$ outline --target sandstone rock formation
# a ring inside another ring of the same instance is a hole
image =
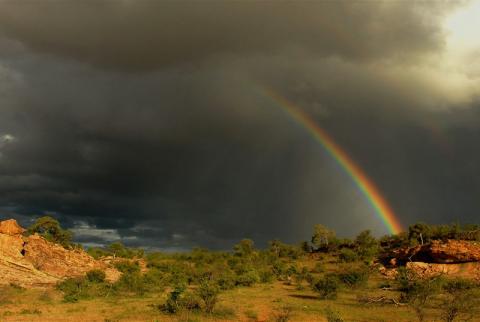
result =
[[[406,264],[408,270],[415,272],[415,274],[423,278],[427,278],[435,276],[445,275],[450,276],[466,278],[472,279],[480,281],[480,262],[472,262],[457,264],[438,264],[432,263],[414,262],[410,262]]]
[[[400,263],[415,262],[437,263],[441,264],[475,262],[480,261],[480,242],[460,240],[449,240],[445,242],[439,240],[435,240],[430,243],[402,249],[398,250],[393,253],[393,257],[395,261]]]
[[[78,249],[72,250],[66,249],[59,245],[49,242],[42,237],[36,234],[25,238],[22,234],[25,230],[19,226],[15,220],[0,221],[0,284],[7,284],[14,283],[23,286],[46,286],[54,284],[65,278],[85,275],[87,271],[94,269],[100,269],[105,271],[108,280],[116,280],[121,275],[118,271],[106,263],[95,259],[82,250]]]
[[[20,226],[18,224],[15,219],[8,219],[10,220],[1,221],[0,224],[0,232],[1,234],[12,235],[17,235],[21,234],[26,231]]]
[[[391,269],[384,268],[379,271],[388,278],[394,278],[397,272],[395,267],[405,265],[411,271],[422,277],[430,277],[439,275],[443,275],[476,279],[480,281],[480,242],[461,240],[449,240],[445,241],[435,240],[430,243],[413,247],[402,248],[393,252],[388,259]]]

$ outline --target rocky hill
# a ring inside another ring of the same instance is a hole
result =
[[[65,278],[84,275],[87,271],[94,269],[100,269],[105,271],[107,279],[112,281],[118,279],[120,272],[107,263],[99,260],[96,260],[81,249],[66,249],[59,245],[50,242],[38,235],[24,236],[25,229],[19,226],[15,220],[12,219],[0,222],[0,277],[1,275],[0,284],[7,284],[14,283],[23,286],[35,287],[48,286],[52,285]]]

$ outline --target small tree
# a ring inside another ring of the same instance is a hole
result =
[[[461,279],[457,279],[455,280],[450,280],[444,284],[443,288],[447,293],[441,302],[442,318],[445,322],[452,322],[460,318],[465,321],[467,321],[474,317],[478,312],[480,305],[478,285],[476,285],[473,281]]]
[[[235,255],[243,257],[247,257],[253,254],[254,250],[254,244],[253,240],[249,239],[244,239],[234,246],[234,251]]]
[[[311,247],[308,241],[304,241],[300,242],[299,248],[305,253],[310,253],[311,251]]]
[[[420,222],[410,226],[409,225],[408,238],[410,240],[411,244],[423,244],[430,241],[433,232],[432,231],[432,227],[424,223]]]
[[[212,313],[216,304],[218,300],[219,288],[213,281],[209,280],[203,280],[197,290],[197,293],[200,298],[204,302],[205,308],[205,312],[210,313]]]
[[[335,299],[337,296],[337,291],[339,287],[339,283],[337,278],[335,276],[331,275],[326,275],[325,277],[313,283],[312,287],[313,291],[319,293],[320,298],[323,299]]]
[[[328,248],[329,244],[334,240],[336,235],[334,231],[329,229],[323,225],[317,224],[314,228],[314,233],[311,240],[312,244],[319,249],[324,248]]]
[[[377,240],[371,234],[370,230],[365,230],[360,233],[356,238],[354,242],[355,247],[357,252],[362,259],[370,259],[377,255],[379,248],[379,244]]]
[[[37,233],[43,237],[47,240],[61,245],[66,248],[71,246],[71,242],[73,235],[69,230],[62,229],[58,221],[50,216],[45,216],[37,219],[33,225],[28,228],[28,233],[33,234]]]
[[[408,304],[414,311],[418,318],[419,322],[425,321],[425,308],[427,304],[434,296],[438,294],[440,289],[442,280],[438,277],[427,279],[422,279],[414,273],[407,270],[403,270],[399,272],[397,279],[400,284],[406,300]]]

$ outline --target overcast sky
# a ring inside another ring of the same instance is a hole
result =
[[[295,103],[323,127],[373,180],[405,226],[421,220],[430,223],[480,223],[480,42],[475,35],[478,31],[479,2],[407,1],[252,1],[55,0],[39,1],[0,0],[0,218],[18,218],[24,225],[40,215],[53,214],[76,233],[78,241],[91,245],[120,240],[129,245],[175,250],[201,246],[226,249],[243,237],[253,238],[259,246],[276,237],[290,243],[309,239],[314,223],[326,224],[342,236],[353,236],[363,229],[371,229],[378,235],[388,232],[353,182],[308,133],[262,93],[265,86]]]

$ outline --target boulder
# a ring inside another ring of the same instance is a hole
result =
[[[17,221],[13,219],[8,219],[10,220],[1,221],[0,224],[0,234],[4,234],[13,236],[14,235],[21,235],[22,233],[26,231],[26,230],[19,225],[18,225]]]

